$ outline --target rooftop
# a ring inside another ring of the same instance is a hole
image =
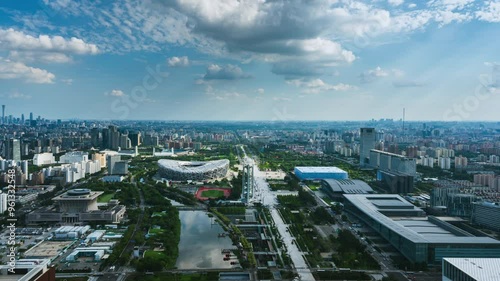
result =
[[[429,217],[417,216],[424,213],[422,210],[414,206],[399,195],[393,194],[379,194],[375,195],[355,194],[345,194],[344,197],[360,211],[395,232],[415,243],[422,243],[437,244],[441,243],[452,244],[500,244],[500,241],[487,237],[476,237],[470,234],[434,217]],[[396,214],[399,212],[414,213],[414,216],[397,217],[388,217],[381,212],[387,212]]]
[[[96,199],[99,196],[105,192],[99,191],[91,191],[87,189],[73,189],[60,195],[53,198],[52,200],[57,201],[72,201],[76,200],[83,201],[87,201]]]
[[[347,173],[347,172],[337,167],[331,166],[323,166],[319,167],[313,166],[297,166],[299,167],[295,167],[295,169],[302,173]]]
[[[500,258],[444,258],[444,260],[456,267],[468,275],[476,280],[487,281],[495,281],[500,280]]]
[[[343,180],[329,179],[325,179],[321,181],[325,183],[330,187],[332,192],[339,192],[349,194],[360,194],[373,193],[373,190],[366,182],[359,180],[341,179]]]

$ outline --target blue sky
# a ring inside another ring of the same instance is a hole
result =
[[[7,114],[18,116],[31,112],[48,118],[198,120],[360,120],[386,118],[400,119],[404,106],[409,120],[500,120],[500,87],[500,24],[500,1],[448,0],[413,1],[403,0],[382,0],[362,1],[340,0],[311,1],[217,0],[155,0],[83,1],[53,0],[27,1],[5,0],[0,5],[0,101],[7,106]]]

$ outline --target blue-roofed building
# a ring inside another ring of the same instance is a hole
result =
[[[332,166],[325,167],[295,167],[294,170],[295,175],[301,180],[313,180],[332,179],[336,179],[340,180],[344,179],[348,179],[348,173],[342,169]]]

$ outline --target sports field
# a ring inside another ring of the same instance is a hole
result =
[[[216,188],[202,187],[197,190],[197,191],[195,195],[197,199],[202,200],[216,199],[217,198],[224,197],[228,198],[231,193],[231,189],[227,188]]]

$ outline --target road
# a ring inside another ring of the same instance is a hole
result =
[[[125,280],[129,272],[134,272],[135,270],[127,266],[130,261],[131,256],[128,261],[126,266],[116,266],[116,261],[111,268],[109,267],[101,272],[105,275],[98,277],[98,281],[111,280],[121,281]],[[137,185],[135,182],[136,187],[139,190],[140,202],[139,208],[141,209],[141,213],[137,221],[133,232],[129,241],[120,254],[119,258],[116,260],[119,260],[122,255],[126,252],[130,252],[133,250],[134,244],[132,240],[142,223],[143,217],[144,217],[145,205],[144,197],[141,189]]]
[[[278,204],[276,193],[272,192],[265,178],[265,174],[259,170],[258,164],[252,159],[247,157],[246,153],[243,147],[241,148],[245,156],[245,160],[249,163],[253,164],[254,173],[255,193],[254,200],[259,200],[265,207],[269,208],[272,218],[280,235],[283,239],[283,243],[286,245],[287,253],[291,258],[293,265],[302,281],[314,281],[315,279],[312,274],[302,253],[294,242],[295,239],[288,230],[288,225],[283,221],[276,208]]]

